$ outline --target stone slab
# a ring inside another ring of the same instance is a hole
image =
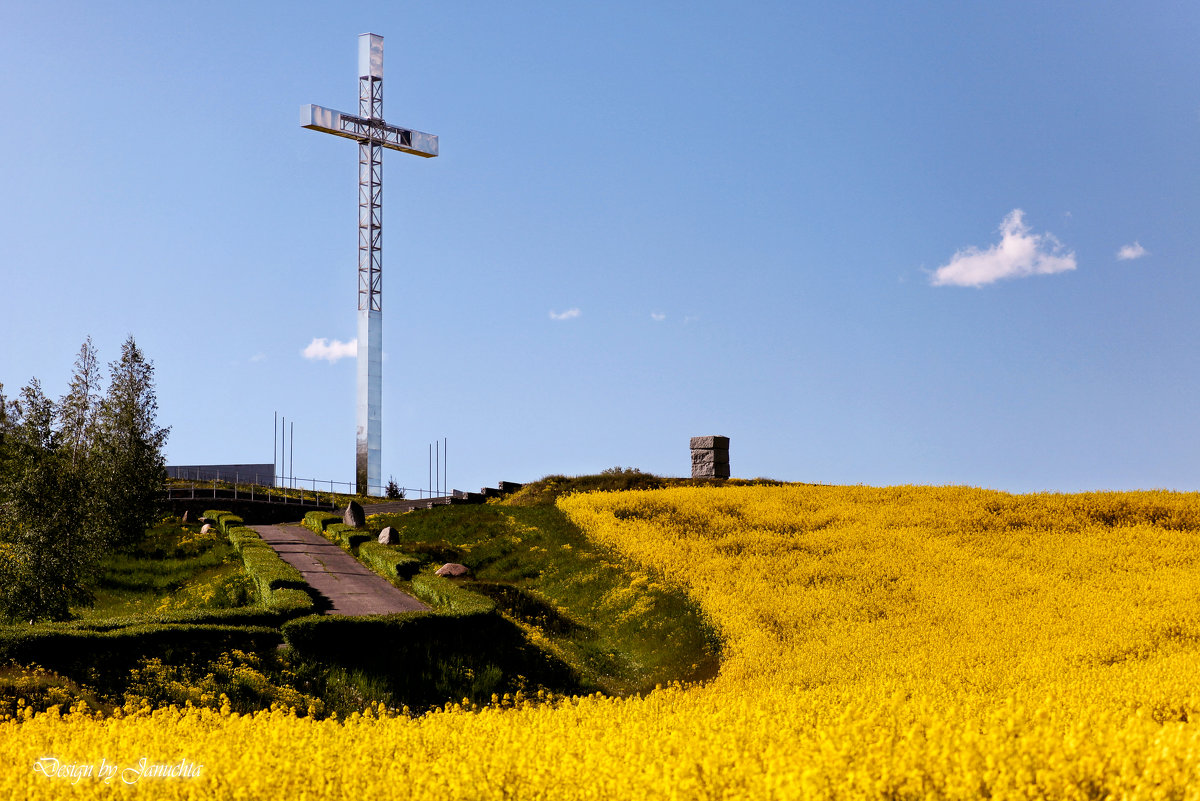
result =
[[[692,450],[702,449],[704,450],[721,449],[728,450],[730,441],[728,437],[722,436],[701,436],[690,438],[690,446]]]
[[[691,460],[693,465],[702,464],[728,464],[729,460],[729,454],[728,450],[693,450],[691,453]]]
[[[692,471],[692,478],[697,479],[727,479],[731,476],[728,464],[694,464]]]

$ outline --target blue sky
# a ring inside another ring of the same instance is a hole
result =
[[[9,122],[0,131],[0,233],[4,294],[0,378],[10,395],[36,375],[52,396],[64,392],[78,346],[89,333],[108,362],[131,333],[155,363],[161,422],[172,427],[167,459],[174,463],[271,461],[273,412],[295,422],[295,474],[348,482],[354,473],[354,361],[304,358],[313,339],[346,342],[355,336],[357,150],[352,142],[299,128],[301,104],[355,111],[357,33],[385,36],[384,113],[389,122],[440,135],[441,157],[429,161],[390,152],[385,159],[383,473],[410,487],[426,485],[428,443],[449,439],[449,485],[460,488],[622,466],[685,476],[690,435],[729,435],[733,475],[816,482],[968,484],[1016,491],[1145,488],[1200,489],[1200,272],[1200,82],[1200,10],[1192,3],[410,3],[46,3],[0,4],[0,96]]]

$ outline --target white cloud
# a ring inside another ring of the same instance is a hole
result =
[[[552,310],[548,313],[552,320],[560,321],[574,319],[581,316],[581,311],[578,307],[568,309],[562,312],[556,312]]]
[[[1024,221],[1022,209],[1015,209],[1005,217],[1000,227],[1001,241],[984,251],[972,246],[956,252],[949,263],[937,269],[932,275],[931,282],[934,286],[966,286],[979,287],[1004,279],[1056,273],[1076,269],[1076,261],[1074,252],[1064,252],[1061,243],[1050,233],[1032,234]]]
[[[259,352],[250,357],[249,362],[255,363],[263,361],[267,358],[265,353]]]
[[[660,322],[666,319],[666,313],[652,312],[650,316],[655,322]]]
[[[306,359],[315,360],[325,359],[332,363],[344,358],[356,357],[357,353],[357,340],[351,340],[344,343],[338,340],[329,341],[324,338],[314,338],[310,344],[301,352]]]
[[[1136,241],[1133,244],[1124,246],[1119,249],[1116,255],[1117,260],[1133,260],[1148,255],[1148,251]]]

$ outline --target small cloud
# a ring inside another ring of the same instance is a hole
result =
[[[1117,251],[1116,258],[1119,260],[1132,260],[1141,258],[1148,255],[1148,251],[1136,241],[1132,244],[1123,246]]]
[[[548,313],[552,320],[560,321],[574,319],[581,316],[581,310],[578,308],[571,308],[562,312],[556,312],[552,310]]]
[[[984,251],[972,246],[957,252],[949,263],[937,269],[932,275],[931,282],[934,286],[966,286],[979,287],[1004,279],[1056,273],[1076,269],[1076,260],[1073,252],[1064,252],[1061,244],[1051,233],[1033,234],[1023,220],[1023,210],[1014,209],[1000,225],[1001,241]]]
[[[325,359],[332,363],[344,358],[356,357],[357,353],[357,339],[344,342],[337,340],[329,341],[324,338],[314,338],[310,344],[301,352],[306,359],[315,360]]]
[[[666,319],[666,314],[657,312],[651,312],[650,316],[655,322],[660,322]]]
[[[259,352],[250,357],[249,361],[253,363],[262,362],[267,358],[265,353]]]
[[[700,319],[699,316],[689,316],[691,315],[683,317],[683,324],[689,324],[697,321]]]

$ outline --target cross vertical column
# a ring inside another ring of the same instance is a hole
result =
[[[359,115],[370,123],[365,137],[359,140],[359,224],[356,447],[356,493],[367,494],[381,485],[382,327],[382,143],[379,129],[384,123],[382,115],[382,74],[383,38],[372,33],[359,36]]]
[[[357,349],[356,462],[355,475],[356,493],[365,494],[381,489],[382,323],[382,150],[389,149],[427,158],[438,156],[438,136],[386,124],[382,112],[383,37],[368,33],[359,36],[359,70],[360,100],[358,116],[310,104],[301,107],[300,121],[301,127],[355,140],[359,145],[359,199],[358,326]]]

